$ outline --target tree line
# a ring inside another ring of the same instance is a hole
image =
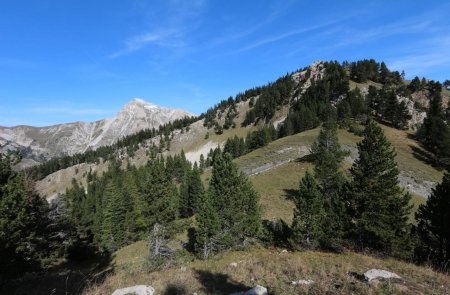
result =
[[[134,152],[139,148],[139,144],[149,139],[159,136],[160,138],[160,147],[170,146],[171,134],[176,130],[188,129],[191,124],[199,119],[196,117],[185,117],[162,125],[157,128],[145,129],[133,134],[124,137],[120,139],[115,143],[111,145],[98,147],[97,149],[65,156],[61,157],[57,157],[35,166],[26,169],[26,174],[34,180],[39,180],[52,173],[71,166],[82,163],[99,163],[101,159],[106,160],[111,160],[118,157],[121,152],[125,153],[129,156],[133,156]]]
[[[27,271],[36,270],[52,257],[64,257],[77,260],[90,258],[100,253],[110,253],[135,241],[149,238],[155,254],[174,255],[171,251],[163,251],[164,242],[176,233],[190,229],[192,238],[186,248],[203,260],[223,250],[261,242],[268,246],[287,246],[293,249],[321,249],[331,251],[353,250],[378,253],[420,263],[429,263],[444,271],[450,262],[449,201],[450,177],[447,172],[425,204],[421,205],[416,215],[417,226],[407,221],[410,213],[410,194],[399,187],[395,150],[387,140],[378,124],[371,119],[365,124],[363,139],[358,145],[359,157],[351,167],[349,177],[342,172],[341,163],[348,154],[340,147],[337,136],[337,122],[332,118],[324,123],[318,137],[311,150],[315,167],[313,172],[307,172],[301,181],[299,191],[294,197],[295,209],[291,227],[282,221],[262,221],[258,202],[259,197],[247,177],[239,171],[230,153],[216,150],[213,157],[211,177],[206,189],[201,179],[201,169],[187,161],[183,153],[165,159],[156,155],[143,167],[129,166],[122,168],[119,162],[112,161],[108,171],[101,176],[89,171],[85,187],[75,181],[58,202],[50,206],[30,190],[29,185],[22,172],[13,172],[12,167],[18,158],[10,154],[2,154],[0,161],[0,245],[2,252],[1,262],[4,278]]]

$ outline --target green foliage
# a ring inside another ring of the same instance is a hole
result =
[[[429,89],[431,97],[430,105],[423,123],[417,134],[422,143],[431,151],[436,155],[438,163],[442,163],[446,164],[450,163],[450,128],[445,120],[445,114],[442,105],[441,84],[438,82],[429,81]]]
[[[200,177],[200,171],[195,162],[192,172],[186,174],[185,178],[183,182],[180,187],[180,199],[179,204],[180,212],[181,216],[186,217],[192,216],[196,211],[197,213],[198,203],[201,199],[204,193],[204,189],[203,184]]]
[[[285,121],[280,129],[280,137],[286,136],[306,130],[316,128],[323,121],[328,120],[331,116],[335,116],[334,109],[331,105],[331,102],[336,101],[342,96],[346,95],[349,89],[349,78],[344,68],[338,62],[329,62],[324,65],[325,69],[325,73],[323,78],[319,80],[312,80],[310,87],[302,94],[301,98],[294,103]]]
[[[36,166],[26,169],[26,173],[35,180],[39,180],[52,173],[65,168],[81,163],[98,163],[102,159],[110,159],[110,160],[119,158],[120,152],[122,149],[126,149],[130,153],[134,153],[139,148],[139,144],[149,139],[160,135],[163,140],[164,145],[170,142],[170,138],[169,135],[175,130],[184,128],[204,117],[186,117],[184,118],[175,120],[166,124],[160,125],[158,129],[145,129],[133,134],[123,137],[113,144],[108,146],[102,146],[94,150],[89,150],[83,153],[78,153],[74,155],[54,158]]]
[[[401,94],[398,93],[400,89],[388,88],[384,87],[378,91],[375,87],[371,86],[369,88],[368,98],[369,104],[372,109],[377,117],[383,120],[392,124],[396,128],[402,129],[406,127],[408,122],[411,118],[408,110],[405,101],[400,101],[396,98]]]
[[[30,270],[34,270],[40,267],[43,259],[49,255],[48,232],[48,228],[50,221],[48,218],[48,206],[46,202],[37,195],[33,193],[26,182],[22,173],[15,172],[11,167],[21,159],[18,155],[14,155],[9,152],[5,154],[1,151],[0,156],[0,263],[0,285],[4,278],[16,276]]]
[[[435,187],[432,192],[426,203],[420,206],[416,214],[417,224],[420,243],[416,250],[416,257],[419,262],[431,262],[434,266],[444,270],[449,269],[450,259],[450,174],[447,172],[444,176],[442,182]]]
[[[408,88],[412,93],[416,92],[420,90],[422,90],[421,87],[421,82],[419,78],[419,77],[416,76],[410,83],[408,86]]]
[[[217,219],[218,225],[218,231],[215,238],[215,243],[225,248],[236,246],[244,242],[249,238],[253,238],[258,235],[260,228],[260,211],[258,202],[259,197],[247,177],[243,172],[239,172],[236,166],[232,161],[231,155],[227,153],[223,154],[219,152],[214,157],[212,174],[208,189],[206,203],[206,208],[207,212],[198,212],[199,216],[206,213],[206,217],[202,217],[209,223]],[[203,239],[202,242],[196,241],[200,245],[205,243],[204,234],[202,234]],[[211,202],[211,208],[208,207],[208,202]]]
[[[323,230],[323,219],[325,215],[323,197],[321,194],[319,186],[311,172],[307,171],[300,183],[300,189],[295,201],[296,208],[294,211],[294,216],[292,230],[291,242],[293,246],[305,249],[314,249],[319,248],[321,241],[325,238]]]
[[[211,255],[220,249],[220,243],[218,235],[219,234],[220,226],[219,217],[213,203],[213,196],[208,193],[204,193],[199,196],[198,208],[198,212],[196,216],[197,221],[197,225],[195,233],[195,245],[196,251],[203,259],[207,259]]]
[[[203,190],[197,166],[193,170],[183,153],[170,157],[165,160],[160,157],[154,157],[145,166],[138,168],[128,166],[126,170],[122,170],[117,162],[113,162],[106,173],[99,177],[90,173],[87,191],[74,181],[72,188],[66,191],[65,198],[66,207],[65,214],[74,230],[69,233],[69,251],[75,253],[74,258],[81,255],[82,250],[88,246],[107,251],[113,251],[136,240],[145,238],[151,227],[157,223],[166,225],[178,218],[179,213],[188,212],[193,213],[195,209],[197,196]],[[180,184],[180,192],[177,191],[176,183]]]
[[[352,166],[351,171],[352,179],[347,197],[347,213],[351,221],[349,227],[350,237],[357,248],[362,249],[369,248],[389,254],[399,254],[402,250],[402,243],[407,232],[408,215],[411,208],[408,204],[411,197],[399,187],[398,178],[399,172],[395,160],[396,152],[385,137],[381,128],[374,121],[369,120],[364,131],[364,138],[358,145],[359,157]]]
[[[344,176],[340,170],[340,165],[345,156],[349,156],[349,153],[341,149],[338,139],[337,132],[337,124],[333,121],[328,121],[324,123],[317,140],[312,147],[312,155],[316,164],[314,170],[316,179],[320,187],[324,207],[323,226],[322,230],[329,238],[323,241],[321,247],[324,248],[337,250],[341,247],[342,243],[344,227],[346,218],[345,213],[345,208],[342,196],[342,187],[346,181]]]
[[[235,135],[234,137],[231,137],[226,140],[224,147],[224,153],[228,153],[232,155],[233,159],[243,155],[247,153],[247,146],[245,141],[244,138],[239,138],[239,137]]]
[[[350,78],[355,81],[359,83],[363,83],[369,80],[380,83],[385,84],[400,84],[402,81],[402,75],[397,71],[392,72],[389,70],[384,62],[378,63],[373,59],[368,60],[367,59],[355,62],[350,64]]]
[[[261,119],[264,123],[268,123],[274,115],[276,110],[282,105],[288,103],[290,95],[294,85],[294,81],[292,80],[291,75],[287,75],[272,83],[270,83],[266,86],[261,88],[260,93],[258,99],[251,110],[247,113],[243,123],[244,127],[253,123],[254,123],[255,119]]]

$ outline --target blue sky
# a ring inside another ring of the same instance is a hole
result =
[[[369,58],[386,61],[389,67],[398,70],[405,69],[407,77],[424,76],[440,81],[450,78],[450,3],[446,1],[316,1],[251,1],[163,0],[159,1],[129,0],[125,1],[97,0],[16,0],[0,2],[0,125],[9,126],[23,124],[40,126],[73,121],[89,121],[112,116],[132,98],[139,97],[156,104],[184,109],[199,114],[222,99],[251,87],[264,84],[284,74],[305,66],[316,60],[354,60]]]

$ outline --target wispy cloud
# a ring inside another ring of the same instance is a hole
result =
[[[429,31],[433,29],[431,21],[427,20],[421,21],[414,20],[410,21],[396,22],[381,26],[356,30],[352,29],[341,32],[343,36],[342,40],[334,44],[333,43],[333,47],[343,47],[355,44],[368,42],[372,42],[380,39],[402,34],[413,34],[419,32],[424,32]]]
[[[129,39],[125,41],[125,47],[109,56],[112,59],[120,57],[124,55],[130,54],[152,44],[161,47],[172,48],[185,46],[185,42],[182,40],[183,32],[179,30],[173,28],[171,29],[160,29],[148,32],[138,35],[134,36]]]
[[[440,67],[450,67],[450,37],[446,36],[434,37],[417,43],[416,52],[409,54],[392,58],[388,62],[388,66],[396,70],[404,70],[412,76],[425,74],[433,68]]]
[[[246,51],[265,45],[298,35],[307,33],[329,27],[345,19],[346,18],[341,18],[311,26],[293,30],[287,31],[280,34],[261,39],[247,45],[239,49],[232,52],[233,53],[238,53]]]
[[[168,7],[166,8],[168,17],[155,26],[144,32],[129,37],[122,43],[124,44],[123,48],[107,56],[112,59],[113,59],[133,53],[152,45],[162,48],[169,49],[181,49],[187,47],[189,42],[186,39],[186,34],[194,27],[198,25],[199,21],[199,17],[203,10],[205,4],[204,0],[185,1],[177,0],[171,0],[166,3]],[[163,18],[164,12],[158,17]]]

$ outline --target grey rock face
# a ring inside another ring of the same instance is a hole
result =
[[[21,126],[11,127],[0,127],[0,144],[3,149],[21,150],[24,158],[42,161],[56,156],[67,155],[71,155],[84,152],[90,149],[94,150],[99,147],[112,144],[121,138],[147,128],[156,128],[163,124],[188,116],[193,115],[183,110],[172,109],[159,106],[146,102],[141,99],[133,99],[120,110],[115,117],[92,122],[78,122],[62,124],[44,127]]]
[[[138,295],[153,295],[155,291],[153,287],[145,285],[138,285],[130,287],[115,290],[112,294],[113,295],[127,295],[131,294]]]
[[[388,271],[376,269],[371,269],[364,273],[365,279],[369,282],[373,281],[372,280],[380,278],[385,279],[401,279],[399,278],[401,277],[396,274]]]
[[[232,295],[266,295],[268,294],[267,290],[268,289],[262,286],[258,285],[257,286],[245,292],[238,292],[230,294]]]

